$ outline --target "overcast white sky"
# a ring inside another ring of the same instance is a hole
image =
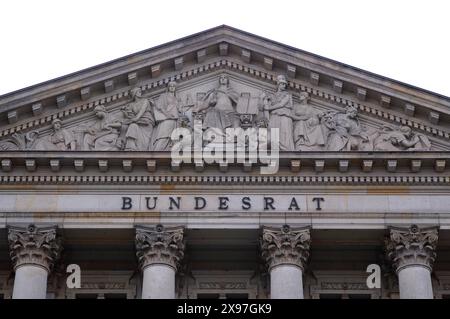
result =
[[[363,69],[445,95],[450,97],[450,1],[442,0],[414,1],[410,0],[347,1],[343,0],[286,1],[204,0],[101,1],[97,0],[59,1],[37,0],[0,1],[0,95],[76,71],[223,24],[237,28]]]

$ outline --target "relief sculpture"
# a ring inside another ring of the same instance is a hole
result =
[[[172,131],[177,128],[178,120],[182,114],[182,102],[176,91],[176,82],[172,81],[168,83],[166,92],[160,95],[155,105],[154,114],[157,126],[153,137],[152,150],[157,151],[170,151],[172,145],[171,136]]]
[[[82,150],[109,151],[114,151],[119,150],[124,146],[119,139],[120,130],[122,125],[120,121],[111,116],[106,110],[104,106],[98,105],[94,110],[97,120],[89,126],[81,129],[80,134],[82,137]]]
[[[287,90],[287,79],[282,75],[277,76],[277,91],[273,94],[268,95],[263,98],[264,105],[263,110],[268,112],[269,122],[269,128],[279,128],[279,142],[280,150],[285,151],[290,151],[294,150],[293,129],[293,120],[291,116],[293,107],[292,95]]]
[[[426,151],[431,149],[431,143],[425,135],[421,134],[415,134],[410,127],[406,126],[402,126],[398,128],[392,128],[388,126],[384,126],[378,133],[376,138],[374,140],[374,150],[377,151]]]
[[[70,150],[76,150],[76,142],[74,134],[70,131],[62,127],[62,121],[59,119],[55,119],[52,123],[53,129],[52,133],[46,137],[39,139],[34,149],[41,150],[61,151]]]
[[[300,103],[295,105],[293,109],[292,116],[294,123],[294,136],[295,150],[304,151],[312,151],[317,150],[325,146],[326,140],[324,133],[324,127],[321,122],[323,115],[323,113],[316,110],[308,104],[309,96],[308,92],[300,92],[299,97]]]
[[[122,109],[124,120],[121,129],[124,135],[124,151],[130,151],[149,150],[151,138],[155,124],[155,120],[152,112],[151,111],[151,100],[142,97],[142,93],[140,88],[136,88],[131,91],[131,96],[133,101],[125,105]]]
[[[320,109],[311,103],[311,98],[308,92],[294,92],[294,96],[287,88],[288,83],[284,74],[276,77],[276,89],[273,93],[263,90],[248,92],[241,86],[232,86],[228,75],[224,73],[218,76],[218,84],[204,92],[199,92],[194,89],[185,92],[186,98],[184,103],[177,90],[177,84],[174,80],[169,82],[165,91],[156,98],[144,97],[141,88],[133,88],[130,93],[130,100],[119,109],[107,111],[104,105],[96,106],[93,111],[96,117],[89,122],[71,129],[59,119],[54,119],[49,132],[30,131],[25,133],[15,133],[0,141],[0,151],[29,150],[68,151],[79,150],[104,151],[170,151],[173,144],[171,134],[178,127],[188,128],[192,133],[194,122],[202,121],[201,130],[216,130],[222,135],[227,128],[259,128],[278,129],[280,151],[431,151],[431,142],[425,135],[416,133],[408,126],[392,127],[387,125],[368,128],[360,123],[357,107],[349,106],[343,111]],[[192,102],[191,95],[197,96],[197,103]]]
[[[206,129],[212,128],[213,129],[218,129],[222,131],[229,127],[239,127],[239,120],[236,114],[236,105],[239,98],[239,94],[234,89],[230,87],[230,82],[228,77],[225,73],[219,76],[219,83],[218,87],[208,91],[195,111],[196,113],[201,112],[204,114],[203,127]]]
[[[357,150],[367,150],[369,139],[367,133],[363,130],[357,117],[357,109],[352,106],[347,107],[345,112],[329,112],[323,116],[323,121],[326,133],[327,143],[326,149],[330,151],[340,151],[344,150],[348,151]]]

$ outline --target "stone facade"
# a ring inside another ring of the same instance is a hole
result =
[[[183,45],[174,42],[71,75],[0,96],[0,230],[7,237],[0,260],[0,296],[7,298],[243,298],[359,298],[445,298],[450,295],[450,263],[447,252],[450,224],[450,176],[447,169],[450,155],[450,99],[225,26],[221,26],[181,40]],[[68,264],[78,264],[82,271],[81,288],[66,288],[66,268]],[[368,289],[366,267],[372,263],[381,266],[381,287]],[[234,158],[225,152],[231,144]],[[15,271],[14,280],[7,280],[10,271]]]

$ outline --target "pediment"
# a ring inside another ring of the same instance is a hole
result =
[[[110,147],[88,146],[79,129],[102,125],[94,112],[103,106],[112,122],[125,123],[123,108],[133,102],[132,91],[138,87],[142,93],[142,99],[148,101],[153,127],[146,132],[148,141],[154,139],[158,129],[155,107],[170,81],[177,81],[177,94],[181,105],[197,107],[206,100],[204,95],[217,89],[220,75],[225,74],[229,77],[230,85],[237,97],[231,103],[235,113],[234,117],[219,115],[218,121],[234,121],[234,126],[241,126],[243,110],[236,112],[246,101],[256,107],[264,93],[273,95],[277,89],[277,76],[285,75],[287,79],[287,92],[292,98],[292,112],[299,109],[297,117],[286,123],[292,127],[294,144],[289,151],[332,151],[351,150],[358,151],[449,150],[450,140],[448,120],[450,115],[450,99],[345,65],[225,26],[222,26],[148,50],[0,97],[0,144],[3,150],[69,150],[73,147],[77,150],[107,151],[122,150],[153,151],[152,147],[125,148],[127,129],[116,125],[117,135],[122,141]],[[64,132],[55,133],[53,126],[55,119],[61,120]],[[305,106],[300,106],[302,93],[308,93],[309,99]],[[256,119],[264,115],[254,113],[251,125],[256,126]],[[349,109],[358,114],[350,119],[347,113]],[[207,109],[203,116],[212,117]],[[285,130],[284,121],[278,123]],[[268,111],[267,122],[271,120]]]

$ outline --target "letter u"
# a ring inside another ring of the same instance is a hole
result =
[[[153,204],[154,205],[150,206],[151,197],[145,197],[146,201],[146,203],[147,209],[151,210],[156,208],[156,205],[158,197],[152,197],[153,199]]]

